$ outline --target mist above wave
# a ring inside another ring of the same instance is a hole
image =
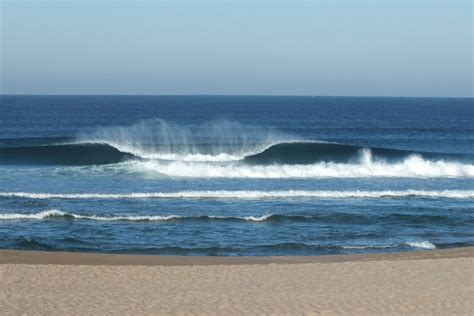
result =
[[[141,158],[152,159],[188,161],[234,161],[242,159],[246,156],[260,152],[273,144],[289,140],[291,137],[271,128],[260,128],[226,120],[218,120],[199,125],[178,125],[171,122],[167,122],[162,119],[154,118],[155,119],[144,120],[129,126],[101,127],[90,133],[78,135],[77,141],[83,143],[100,143],[107,144],[123,152],[129,153]]]

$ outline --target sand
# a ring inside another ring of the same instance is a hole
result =
[[[234,258],[141,256],[0,251],[0,314],[65,315],[127,314],[131,315],[172,314],[232,315],[237,314],[343,314],[372,315],[399,314],[474,315],[474,248],[453,249],[392,254],[301,257]]]

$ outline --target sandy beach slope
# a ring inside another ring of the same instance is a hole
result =
[[[399,314],[474,315],[474,247],[454,249],[391,254],[302,257],[234,258],[141,256],[5,251],[0,251],[0,315],[29,315],[166,314],[351,314],[364,315]]]

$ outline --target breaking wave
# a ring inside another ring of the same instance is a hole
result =
[[[263,129],[226,121],[217,121],[198,126],[178,126],[155,118],[131,126],[102,128],[90,133],[77,136],[73,141],[69,139],[67,143],[61,143],[61,138],[50,138],[2,140],[0,150],[0,164],[27,165],[62,165],[77,166],[92,165],[96,167],[103,165],[111,165],[113,170],[143,173],[149,175],[157,174],[174,177],[186,177],[267,178],[353,177],[474,177],[474,157],[468,155],[422,152],[383,148],[369,147],[303,140],[269,129]]]
[[[451,163],[457,163],[461,165],[471,166],[468,155],[460,155],[416,152],[384,148],[364,148],[358,146],[318,142],[296,142],[269,144],[254,144],[245,150],[243,145],[240,153],[233,152],[229,144],[226,153],[225,145],[219,145],[221,152],[208,153],[216,148],[212,145],[201,145],[200,152],[189,153],[183,152],[160,152],[160,147],[155,148],[156,152],[152,155],[111,143],[89,142],[84,142],[69,144],[55,144],[28,146],[4,147],[0,148],[0,164],[59,165],[97,165],[118,163],[128,160],[136,160],[157,163],[165,166],[167,162],[238,162],[240,166],[308,165],[324,162],[342,164],[354,164],[369,155],[371,160],[389,164],[402,162],[410,158],[416,157],[425,161]]]
[[[413,241],[411,242],[407,242],[406,245],[409,246],[416,248],[427,249],[436,249],[436,246],[432,243],[428,241]]]
[[[334,199],[347,199],[358,198],[362,199],[383,198],[407,198],[411,197],[418,198],[438,198],[461,199],[470,199],[474,198],[474,190],[414,190],[394,191],[390,190],[380,191],[353,191],[297,190],[275,191],[259,191],[239,190],[235,191],[223,190],[215,191],[189,191],[167,192],[153,192],[112,194],[106,193],[66,193],[62,194],[50,193],[9,192],[0,192],[0,198],[17,198],[40,199],[244,199],[248,200],[259,199],[288,198],[311,198]]]
[[[0,164],[59,165],[94,165],[111,164],[132,159],[148,159],[170,161],[217,161],[221,162],[241,160],[247,156],[260,152],[275,143],[290,139],[281,133],[272,129],[264,129],[223,120],[210,122],[199,126],[181,126],[158,119],[151,119],[142,121],[134,125],[122,127],[104,127],[73,137],[47,137],[0,139]]]
[[[208,161],[221,162],[242,160],[246,156],[261,152],[271,145],[293,139],[294,138],[270,128],[265,129],[225,120],[210,121],[202,125],[179,125],[159,119],[149,119],[130,126],[100,128],[90,133],[81,135],[77,138],[79,142],[107,144],[122,152],[125,152],[144,159],[151,159],[181,161]]]

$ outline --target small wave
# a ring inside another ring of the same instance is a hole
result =
[[[57,250],[54,246],[43,241],[41,241],[35,238],[21,237],[20,237],[15,240],[15,248],[25,250],[35,250],[48,251],[52,251]]]
[[[236,216],[219,216],[213,215],[191,216],[169,215],[162,216],[154,215],[133,216],[131,215],[111,215],[107,216],[85,215],[64,212],[56,209],[53,209],[30,214],[12,213],[0,214],[0,220],[45,220],[57,218],[86,220],[103,221],[130,221],[134,222],[155,221],[186,220],[235,220],[255,222],[260,222],[268,220],[273,217],[277,217],[281,215],[270,214],[259,216],[244,216],[240,217]]]
[[[406,245],[411,247],[425,249],[436,249],[436,246],[432,243],[428,241],[414,241],[412,242],[407,242]]]
[[[216,216],[212,215],[208,216],[201,216],[198,218],[204,219],[209,218],[207,219],[212,219],[233,220],[240,220],[256,222],[261,222],[266,221],[273,218],[284,217],[293,217],[291,216],[285,216],[281,215],[267,214],[268,215],[256,216],[249,216],[237,217],[233,216],[229,217],[223,216]]]
[[[346,245],[348,246],[344,245],[342,246],[340,246],[340,248],[345,249],[357,250],[370,249],[380,249],[397,247],[400,245]]]
[[[61,217],[67,215],[66,213],[59,210],[53,209],[52,210],[48,210],[36,213],[28,214],[14,214],[16,213],[10,214],[0,214],[0,220],[42,220],[47,218],[56,217]]]
[[[422,190],[415,190],[393,191],[389,190],[381,191],[317,191],[297,190],[275,191],[257,191],[239,190],[235,191],[223,190],[215,191],[195,191],[161,192],[127,193],[119,194],[97,193],[40,193],[18,192],[0,192],[0,198],[17,198],[40,199],[244,199],[248,200],[257,199],[288,198],[312,198],[335,199],[348,199],[359,198],[363,199],[382,198],[407,198],[411,197],[420,198],[438,198],[461,199],[470,199],[474,198],[474,190],[440,190],[436,191]]]
[[[394,248],[406,246],[423,249],[436,249],[436,246],[432,243],[428,241],[411,241],[413,242],[408,242],[401,244],[396,244],[374,245],[347,245],[339,246],[343,249],[361,250],[368,249],[375,249]]]
[[[67,213],[56,209],[51,209],[53,210],[48,210],[30,214],[22,214],[18,213],[10,214],[0,214],[0,220],[41,220],[57,218],[83,219],[85,220],[108,221],[163,221],[182,218],[178,215],[158,216],[105,216],[87,215],[83,215],[71,213]]]
[[[294,221],[310,221],[315,220],[328,222],[333,221],[345,221],[350,220],[340,214],[335,214],[334,216],[314,215],[295,215],[271,214],[243,216],[200,215],[192,216],[170,215],[119,215],[104,215],[104,216],[69,213],[54,209],[29,214],[19,213],[0,213],[0,220],[44,220],[63,219],[80,220],[109,221],[148,222],[173,221],[231,221],[254,222],[278,222],[287,220]],[[367,223],[366,219],[363,223]]]
[[[249,246],[215,246],[207,247],[203,245],[199,247],[166,246],[160,247],[146,247],[138,248],[132,247],[107,249],[106,248],[101,251],[109,253],[145,254],[182,255],[220,255],[224,256],[245,255],[262,255],[262,253],[268,255],[286,255],[290,254],[303,255],[348,253],[367,252],[378,252],[384,249],[402,249],[408,247],[419,249],[428,250],[436,249],[437,247],[429,241],[423,241],[421,242],[410,242],[395,244],[380,244],[352,245],[330,244],[310,244],[295,242],[268,244]],[[85,252],[96,251],[99,249],[87,247],[87,244],[80,246],[77,245],[85,242],[73,239],[74,246],[69,245],[53,244],[49,241],[41,239],[24,237],[21,237],[14,240],[14,249],[42,250],[55,251],[59,250],[66,251],[80,251]],[[469,244],[446,244],[442,247],[468,246]],[[420,247],[408,244],[425,243],[430,247]]]

